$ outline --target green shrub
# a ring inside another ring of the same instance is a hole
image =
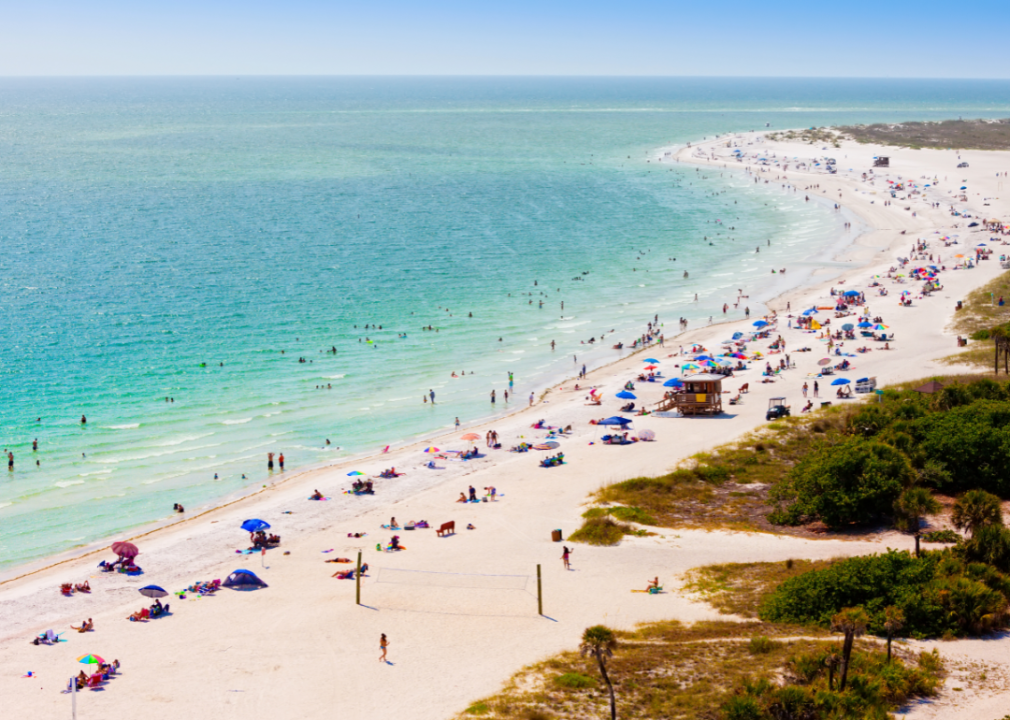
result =
[[[625,534],[632,532],[630,527],[616,522],[608,516],[587,519],[580,528],[570,535],[568,539],[574,542],[580,542],[592,545],[601,545],[605,546],[618,544]]]
[[[757,636],[751,638],[749,642],[749,651],[753,654],[768,654],[780,644],[771,640],[766,636]]]
[[[925,553],[919,559],[906,552],[890,551],[886,554],[851,558],[836,563],[825,569],[808,572],[785,581],[762,602],[758,615],[765,621],[810,624],[829,627],[832,616],[844,608],[862,606],[870,616],[869,631],[884,635],[884,608],[891,604],[902,610],[906,619],[904,633],[913,637],[958,636],[983,633],[1005,625],[1007,601],[1010,596],[1010,579],[993,568],[979,563],[968,563],[947,550]]]
[[[488,714],[490,710],[486,702],[480,701],[467,708],[464,712],[470,715],[483,715]]]
[[[569,672],[554,678],[555,685],[571,689],[581,689],[594,688],[598,683],[594,678],[577,672]]]
[[[926,542],[937,543],[958,543],[962,538],[956,531],[948,529],[933,531],[927,532],[922,535],[922,540]]]
[[[644,510],[638,507],[629,507],[619,506],[611,509],[610,514],[619,521],[628,522],[633,522],[645,525],[656,525],[656,520]]]
[[[784,481],[773,490],[772,498],[789,504],[770,518],[773,522],[796,523],[806,519],[819,519],[831,527],[837,528],[853,523],[868,523],[878,519],[889,510],[906,485],[910,484],[913,474],[908,459],[895,448],[875,440],[852,437],[836,443],[821,443],[791,470]]]

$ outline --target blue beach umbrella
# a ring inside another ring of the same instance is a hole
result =
[[[139,589],[139,592],[146,597],[153,598],[159,598],[168,596],[169,593],[159,586],[153,585],[149,585]]]
[[[673,378],[663,383],[663,387],[683,387],[683,381],[678,378]]]
[[[622,427],[632,422],[631,420],[618,416],[613,416],[611,417],[599,422],[598,425],[605,426],[620,426]]]
[[[854,327],[851,323],[847,323],[841,326],[844,331],[851,331],[855,328]]]
[[[248,519],[241,526],[242,529],[248,532],[256,532],[262,530],[268,529],[271,527],[269,523],[259,519]]]
[[[635,395],[630,392],[626,391],[622,391],[616,394],[616,398],[627,399],[638,399]]]
[[[652,358],[648,358],[643,361],[644,362],[650,364],[658,364],[661,362],[657,359]]]
[[[252,590],[267,587],[267,584],[250,571],[242,569],[238,569],[229,575],[222,585],[236,590]]]
[[[812,314],[818,314],[818,312],[816,308],[811,308],[802,312],[803,316],[808,316]]]
[[[752,323],[752,325],[756,327],[762,327],[769,324],[767,321],[762,320],[758,320]]]
[[[837,386],[849,384],[850,380],[846,378],[837,378],[830,384],[833,386]]]
[[[860,295],[861,294],[857,291],[853,290],[849,290],[844,293],[844,295],[849,297],[856,296]]]
[[[858,323],[857,327],[864,328],[868,328],[873,327],[873,323],[871,323],[867,321],[863,321],[859,323]]]

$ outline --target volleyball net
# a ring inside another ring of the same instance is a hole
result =
[[[363,579],[367,584],[367,599],[358,601],[378,608],[420,612],[474,615],[492,615],[530,617],[542,614],[541,584],[538,565],[536,574],[525,575],[412,570],[386,567],[374,569],[370,577]]]

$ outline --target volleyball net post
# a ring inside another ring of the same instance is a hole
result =
[[[360,606],[361,592],[361,575],[362,553],[359,549],[357,556],[357,566],[355,575],[356,585],[356,604]]]
[[[542,592],[541,565],[537,563],[537,592],[538,610],[538,614],[542,616],[543,615]]]

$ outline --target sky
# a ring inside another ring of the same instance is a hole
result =
[[[985,78],[1010,78],[1010,61],[1003,46],[1010,29],[1010,5],[1004,0],[969,0],[958,3],[923,0],[916,4],[855,0],[843,3],[736,0],[709,3],[678,0],[414,0],[273,0],[177,0],[153,3],[142,0],[36,0],[25,2],[8,1],[0,16],[0,75],[590,75]]]

